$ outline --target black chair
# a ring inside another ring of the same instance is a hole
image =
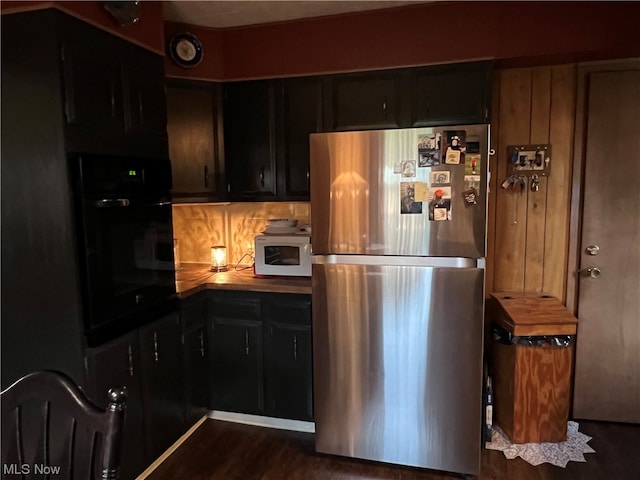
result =
[[[108,390],[110,402],[105,412],[91,403],[71,379],[62,373],[51,371],[30,373],[1,392],[2,449],[2,478],[105,479],[117,479],[119,475],[121,440],[126,404],[126,387]]]

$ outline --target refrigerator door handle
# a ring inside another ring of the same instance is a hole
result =
[[[312,256],[312,264],[319,264],[369,265],[384,266],[412,266],[435,267],[460,268],[484,268],[485,264],[485,258],[444,257],[424,257],[402,256],[350,255],[316,255]]]

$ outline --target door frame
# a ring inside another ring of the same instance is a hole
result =
[[[632,70],[640,70],[640,58],[627,58],[622,60],[591,62],[578,64],[574,142],[573,170],[572,175],[568,257],[566,286],[566,306],[574,315],[578,315],[579,287],[578,270],[580,269],[582,234],[582,226],[586,154],[588,111],[589,83],[591,73]]]

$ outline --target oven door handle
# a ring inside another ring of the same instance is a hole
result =
[[[125,198],[118,198],[114,199],[100,199],[95,202],[95,206],[100,208],[123,207],[128,207],[132,205],[132,200]],[[158,207],[171,206],[172,204],[171,200],[165,201],[161,201],[146,203],[139,204],[134,202],[133,204],[140,206],[149,207]]]
[[[129,199],[123,198],[119,198],[115,199],[100,199],[95,202],[96,207],[102,208],[115,207],[129,207],[130,203]]]

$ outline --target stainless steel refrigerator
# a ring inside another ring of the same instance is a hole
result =
[[[481,445],[484,273],[489,125],[460,126],[316,134],[310,136],[311,153],[312,271],[315,437],[318,452],[467,474],[479,474]]]

